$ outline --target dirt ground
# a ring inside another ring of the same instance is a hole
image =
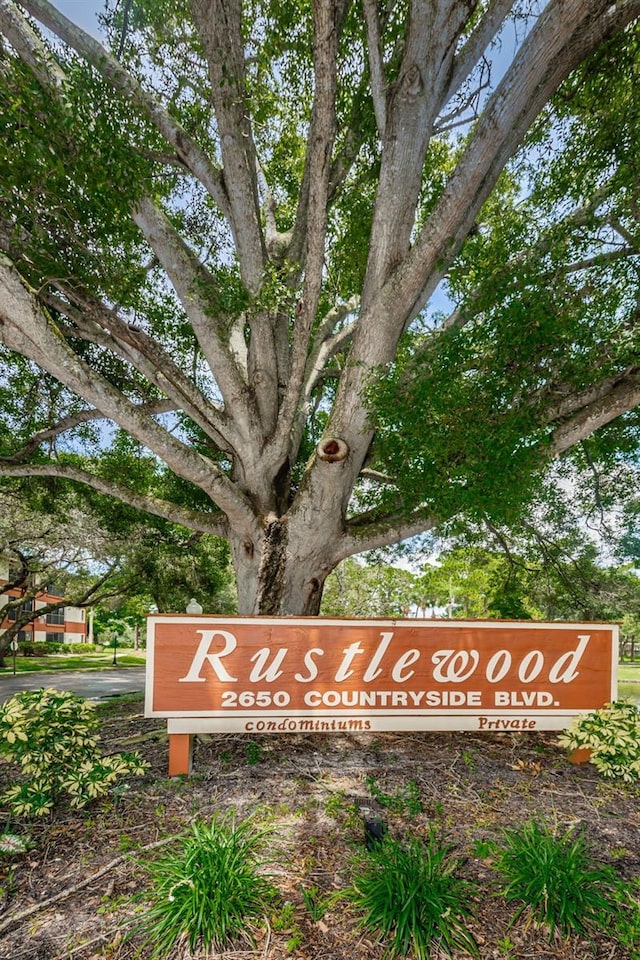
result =
[[[534,817],[545,823],[584,828],[598,858],[613,865],[623,878],[640,877],[640,788],[601,781],[592,766],[570,766],[553,733],[459,733],[283,735],[250,740],[240,735],[212,735],[196,740],[192,777],[167,779],[167,744],[164,721],[143,719],[141,697],[134,696],[102,706],[104,750],[138,749],[151,766],[145,778],[135,779],[117,797],[78,814],[58,809],[45,821],[18,828],[33,841],[27,854],[0,858],[0,958],[8,960],[144,960],[150,951],[126,935],[136,911],[141,909],[146,876],[133,859],[153,855],[140,849],[183,832],[189,823],[232,808],[240,819],[251,814],[273,831],[271,874],[283,897],[283,909],[259,931],[256,947],[227,953],[223,956],[285,960],[382,960],[385,946],[362,931],[356,914],[341,900],[318,921],[313,921],[302,897],[302,887],[316,886],[321,897],[349,886],[354,858],[364,852],[363,815],[382,817],[393,836],[424,833],[434,822],[464,861],[463,874],[481,885],[472,926],[483,960],[629,960],[630,953],[604,934],[594,942],[579,939],[549,943],[544,931],[520,921],[510,926],[511,909],[497,894],[498,880],[485,843],[499,838],[503,829]],[[0,767],[0,786],[6,784],[11,772],[7,764]]]

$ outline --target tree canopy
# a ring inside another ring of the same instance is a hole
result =
[[[639,0],[312,0],[136,0],[108,5],[102,45],[43,0],[0,0],[0,476],[6,484],[66,482],[201,534],[224,536],[230,542],[241,613],[317,613],[326,577],[345,558],[434,529],[458,516],[512,524],[554,460],[577,451],[582,463],[635,462],[640,394],[638,268],[639,220]]]

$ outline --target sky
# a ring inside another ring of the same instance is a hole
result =
[[[72,21],[86,30],[97,36],[98,32],[97,13],[104,11],[104,0],[51,0],[53,6],[57,8]]]

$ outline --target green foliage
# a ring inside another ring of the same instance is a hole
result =
[[[559,738],[560,745],[570,750],[585,748],[591,751],[591,762],[604,777],[618,779],[628,782],[640,781],[640,712],[633,702],[623,700],[610,703],[603,708],[575,718],[569,728]]]
[[[417,577],[409,571],[379,562],[365,564],[360,560],[348,559],[339,566],[327,579],[323,596],[321,612],[326,616],[374,617],[379,616],[404,616],[417,597],[416,586]]]
[[[536,408],[522,399],[532,391],[531,383],[508,384],[502,373],[512,367],[506,342],[500,371],[496,371],[488,357],[500,352],[495,333],[481,326],[478,333],[457,329],[437,337],[414,335],[414,342],[404,348],[390,372],[371,386],[370,403],[378,430],[377,468],[395,478],[405,508],[422,504],[443,520],[462,512],[471,519],[486,515],[498,522],[512,522],[533,494],[545,459],[545,434]],[[482,336],[482,343],[473,342]]]
[[[302,886],[301,891],[302,899],[312,921],[317,922],[323,919],[328,910],[335,905],[338,900],[342,899],[345,895],[343,891],[335,891],[328,895],[322,895],[320,890],[315,884],[308,887]]]
[[[21,766],[23,781],[7,789],[2,796],[2,801],[8,805],[15,816],[33,817],[48,814],[56,802],[65,799],[72,808],[79,809],[108,793],[120,776],[143,775],[147,764],[135,753],[121,753],[104,756],[100,753],[94,704],[70,693],[49,689],[17,693],[0,707],[0,752],[10,761]]]
[[[392,813],[414,818],[422,812],[423,808],[419,789],[415,781],[410,781],[406,786],[398,788],[395,793],[387,793],[379,786],[373,776],[368,776],[365,782],[370,793],[380,806]]]
[[[464,542],[440,553],[436,564],[425,566],[417,584],[416,591],[420,599],[420,605],[427,610],[436,606],[448,606],[448,616],[457,617],[531,619],[534,609],[527,595],[526,567],[523,561],[518,565],[503,553],[480,546]]]
[[[14,223],[17,237],[21,229],[31,235],[39,254],[31,269],[57,271],[62,278],[74,274],[97,292],[109,287],[128,306],[145,277],[139,262],[140,246],[130,215],[131,204],[148,188],[149,165],[132,145],[149,146],[156,141],[148,126],[111,91],[94,70],[77,60],[66,65],[67,81],[64,100],[49,94],[27,69],[16,63],[4,76],[5,94],[0,112],[1,144],[0,161],[5,179],[5,201],[0,206],[0,213]],[[101,256],[94,256],[96,225],[100,227]]]
[[[638,107],[630,92],[640,69],[640,35],[636,24],[607,43],[568,79],[537,123],[528,143],[501,179],[447,275],[447,291],[456,309],[445,325],[443,316],[432,314],[421,330],[417,323],[405,336],[394,365],[372,386],[370,398],[378,426],[377,467],[394,478],[404,506],[426,501],[440,519],[462,514],[472,521],[481,515],[515,526],[526,503],[535,495],[547,466],[547,442],[552,433],[555,399],[584,390],[634,364],[638,349],[636,316],[638,239],[635,183],[640,152]],[[629,459],[638,455],[638,416],[630,413],[599,433],[609,450],[625,448]],[[602,443],[592,462],[603,463]]]
[[[547,826],[530,821],[517,828],[505,831],[503,844],[496,857],[495,864],[504,881],[502,895],[510,902],[519,901],[520,905],[513,914],[512,923],[526,914],[528,921],[545,926],[551,939],[557,931],[563,938],[573,934],[588,935],[596,930],[606,929],[619,912],[616,896],[621,882],[611,867],[597,863],[592,856],[585,836],[570,830],[563,834],[558,834]]]
[[[617,940],[627,951],[629,960],[640,960],[640,878],[635,877],[628,883],[621,884],[616,893],[616,901],[618,909],[616,913],[614,933]]]
[[[187,940],[191,951],[224,949],[242,939],[255,943],[251,927],[268,911],[276,896],[273,885],[260,870],[263,864],[260,855],[266,837],[250,821],[236,822],[229,817],[215,819],[210,823],[195,822],[189,833],[179,841],[179,846],[144,865],[150,876],[152,885],[148,895],[149,904],[137,928],[142,933],[150,951],[149,958],[164,958],[180,940]]]
[[[208,535],[190,535],[184,528],[165,526],[162,537],[151,527],[141,529],[139,538],[133,542],[122,566],[119,582],[124,601],[102,609],[97,630],[110,627],[111,621],[123,618],[132,625],[142,623],[142,614],[148,612],[150,604],[154,604],[160,612],[180,612],[185,610],[191,597],[197,598],[207,613],[223,613],[234,612],[236,607],[228,545],[221,539]],[[133,602],[135,597],[147,603],[143,610]]]
[[[387,952],[388,957],[405,956],[411,952],[419,960],[426,960],[439,952],[452,957],[458,949],[478,957],[477,943],[465,924],[472,912],[470,901],[475,891],[474,886],[459,875],[460,862],[451,855],[452,845],[442,841],[432,827],[425,841],[416,836],[404,843],[387,837],[371,851],[354,877],[351,899],[355,906],[364,913],[363,926],[375,935],[388,937]]]
[[[31,844],[28,837],[8,832],[0,833],[0,854],[10,857],[24,854],[30,848]]]
[[[440,552],[434,564],[425,565],[422,574],[415,579],[414,594],[420,608],[429,612],[434,607],[450,606],[449,617],[468,618],[623,621],[623,636],[633,638],[636,618],[640,612],[640,581],[634,569],[628,565],[605,566],[599,561],[597,547],[579,527],[576,515],[566,512],[550,495],[546,502],[538,501],[517,530],[491,525],[467,526],[448,542],[447,548]],[[535,511],[546,511],[545,526],[535,520]]]

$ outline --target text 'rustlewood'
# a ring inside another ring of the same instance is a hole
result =
[[[518,661],[509,649],[499,649],[485,659],[479,650],[444,648],[434,651],[429,658],[429,674],[434,683],[448,684],[465,683],[475,676],[490,684],[498,684],[509,675],[515,675],[520,683],[527,684],[542,680],[551,685],[571,683],[579,676],[578,667],[590,641],[590,634],[577,635],[577,646],[549,659],[541,649],[528,650]],[[290,658],[301,655],[287,646],[259,648],[248,660],[252,665],[245,677],[239,676],[242,659],[235,656],[238,646],[236,636],[226,629],[199,629],[200,640],[187,672],[178,681],[182,683],[203,683],[207,681],[207,673],[226,685],[244,681],[249,684],[274,683],[281,678]],[[423,652],[414,646],[399,653],[393,651],[394,632],[380,632],[379,643],[373,652],[367,651],[358,639],[343,649],[340,661],[331,677],[323,676],[324,680],[337,684],[356,681],[363,684],[373,683],[386,670],[391,681],[405,684],[415,676],[423,658]],[[302,661],[292,678],[299,684],[313,683],[320,676],[325,648],[313,647],[302,654]],[[434,691],[420,691],[425,697]]]

